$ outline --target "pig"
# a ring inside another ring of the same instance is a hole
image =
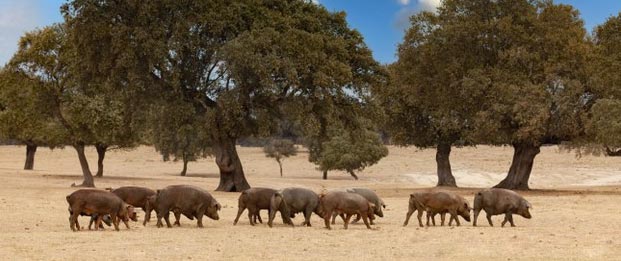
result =
[[[90,189],[81,189],[76,191],[65,197],[73,213],[70,215],[70,228],[74,231],[80,231],[79,223],[77,223],[78,216],[82,213],[89,215],[98,215],[95,225],[95,230],[98,229],[104,216],[109,213],[116,231],[120,231],[118,226],[121,219],[124,223],[128,230],[130,228],[128,223],[129,219],[137,221],[133,206],[126,203],[116,195],[110,192],[104,190]]]
[[[155,195],[157,193],[153,190],[145,187],[131,186],[125,186],[115,189],[109,188],[105,189],[108,190],[120,197],[122,200],[136,208],[141,208],[145,213],[144,221],[143,222],[143,226],[150,221],[151,213],[154,208],[149,206],[149,202],[148,198]]]
[[[305,220],[301,225],[311,227],[310,218],[313,212],[319,215],[319,196],[311,190],[302,188],[286,188],[274,193],[270,200],[269,217],[268,226],[272,227],[276,212],[280,211],[284,223],[293,226],[291,219],[294,215],[300,212],[303,212]]]
[[[253,227],[256,223],[256,219],[257,217],[262,224],[262,220],[260,218],[259,211],[266,208],[269,212],[270,206],[270,200],[272,196],[276,191],[275,189],[267,188],[257,188],[251,188],[243,191],[238,199],[238,212],[236,217],[234,221],[235,226],[237,224],[241,215],[245,209],[248,209],[248,215],[250,223]]]
[[[513,221],[512,214],[518,214],[528,219],[532,218],[529,209],[531,209],[532,205],[520,195],[513,191],[505,189],[495,188],[494,188],[481,191],[476,194],[474,200],[474,217],[473,226],[477,226],[477,219],[481,210],[485,210],[489,224],[493,226],[491,218],[492,215],[496,215],[505,214],[505,218],[501,224],[502,228],[508,221],[513,228],[515,225]]]
[[[80,213],[80,216],[89,216],[90,218],[90,220],[88,228],[90,230],[92,229],[92,225],[96,220],[98,216],[97,214],[89,215],[85,213]],[[112,224],[111,220],[110,215],[104,215],[103,219],[102,220],[107,226],[111,226]],[[71,222],[71,217],[73,213],[73,211],[70,206],[68,209],[70,216],[69,218]],[[99,229],[104,229],[104,225],[100,224]],[[78,222],[78,220],[76,220],[76,226],[80,226]]]
[[[432,220],[434,227],[435,225],[434,215],[438,213],[441,214],[441,225],[444,226],[445,217],[446,213],[450,213],[449,224],[447,225],[451,226],[453,220],[455,221],[457,226],[461,226],[458,217],[458,216],[462,216],[466,221],[470,222],[470,213],[471,209],[466,199],[456,194],[448,192],[436,192],[431,195],[430,200],[426,203],[427,218]]]
[[[149,217],[145,217],[145,219],[143,223],[143,227],[150,219],[151,210],[157,211],[157,206],[156,202],[157,196],[157,194],[147,197],[147,209],[146,214]],[[175,220],[174,225],[180,226],[180,219],[181,211],[177,209],[173,209],[174,217],[175,215]],[[192,220],[195,218],[192,216],[185,216],[189,219]]]
[[[219,218],[218,211],[221,210],[221,206],[211,194],[204,190],[195,186],[187,185],[172,185],[156,191],[156,197],[155,204],[157,208],[157,227],[163,227],[161,219],[164,218],[168,228],[172,227],[169,221],[170,210],[174,212],[176,216],[182,214],[190,219],[197,218],[197,226],[201,228],[203,227],[202,219],[204,215],[214,220],[218,220]]]
[[[346,215],[344,222],[344,228],[347,229],[349,221],[353,214],[357,214],[361,216],[367,228],[372,229],[368,221],[368,217],[374,214],[375,205],[359,194],[339,191],[332,191],[325,194],[320,195],[319,214],[323,216],[325,225],[327,229],[331,229],[330,224],[330,219],[333,213],[338,212]]]
[[[384,217],[383,213],[382,208],[386,208],[386,206],[382,199],[377,195],[374,191],[367,188],[349,188],[345,190],[346,192],[359,194],[364,197],[370,202],[376,206],[374,214],[369,217],[371,225],[374,225],[375,216]],[[356,224],[361,218],[361,216],[357,215],[355,220],[351,222]],[[332,224],[335,224],[335,219],[338,214],[334,213],[332,217]],[[344,219],[344,214],[340,214],[341,218]]]
[[[409,204],[409,208],[403,226],[407,226],[407,225],[412,214],[416,211],[418,211],[417,217],[419,222],[419,226],[424,227],[421,218],[424,210],[427,214],[427,226],[430,226],[430,219],[435,227],[435,221],[433,217],[437,214],[441,214],[442,225],[444,225],[445,215],[447,213],[451,214],[449,225],[451,225],[454,219],[459,227],[460,224],[457,216],[459,215],[463,217],[466,221],[470,222],[470,208],[466,200],[462,197],[453,193],[445,192],[424,192],[420,193],[414,193],[410,195]]]

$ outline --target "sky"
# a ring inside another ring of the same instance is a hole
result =
[[[313,2],[323,5],[330,11],[346,11],[347,19],[351,27],[357,29],[364,37],[367,44],[371,49],[375,58],[382,63],[390,63],[396,60],[395,54],[397,46],[402,40],[404,32],[408,26],[408,17],[421,10],[435,10],[442,0],[313,0]],[[19,37],[28,31],[58,22],[62,22],[62,17],[59,11],[60,6],[66,0],[0,0],[0,65],[4,65],[16,50]],[[573,5],[579,10],[588,30],[592,30],[595,26],[604,22],[608,17],[617,15],[621,10],[621,0],[558,0],[554,2]]]

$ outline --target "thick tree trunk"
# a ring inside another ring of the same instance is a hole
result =
[[[245,177],[241,162],[235,146],[236,144],[236,140],[229,137],[218,137],[214,145],[214,150],[216,158],[216,163],[220,170],[220,182],[215,191],[234,192],[240,192],[250,188],[250,186]]]
[[[360,179],[358,177],[354,172],[355,171],[350,170],[346,171],[353,177],[354,177],[355,181],[356,180]]]
[[[103,177],[103,170],[104,166],[103,163],[108,146],[103,144],[99,144],[99,143],[95,145],[96,150],[98,154],[98,169],[96,175],[96,177]]]
[[[182,176],[186,176],[187,170],[188,160],[185,154],[183,156],[183,168],[180,174]]]
[[[451,151],[451,144],[438,144],[436,153],[437,173],[438,179],[437,186],[457,187],[455,179],[452,173],[449,156]]]
[[[33,143],[26,143],[26,150],[27,148],[26,154],[26,158],[24,168],[24,170],[32,170],[34,167],[35,154],[37,149],[37,145]]]
[[[323,180],[327,180],[328,176],[328,171],[323,171]]]
[[[82,169],[83,175],[83,182],[81,185],[77,185],[73,184],[72,186],[87,187],[95,187],[94,180],[91,172],[89,168],[88,162],[86,157],[84,149],[85,147],[84,143],[80,142],[73,145],[77,152],[80,164]]]
[[[529,190],[528,182],[536,155],[540,153],[540,146],[536,146],[531,144],[519,143],[521,144],[514,144],[514,154],[510,169],[505,179],[495,186],[495,188],[502,188],[516,190]]]
[[[605,147],[606,152],[607,156],[616,157],[621,156],[621,150],[611,150],[609,147]]]

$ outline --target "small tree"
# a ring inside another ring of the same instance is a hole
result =
[[[282,164],[282,160],[289,157],[297,154],[297,149],[294,144],[291,140],[283,139],[273,139],[269,143],[265,145],[263,149],[267,157],[273,158],[278,162],[280,170],[280,176],[283,177]]]
[[[358,177],[354,171],[361,171],[367,167],[376,164],[382,158],[388,155],[388,150],[381,141],[378,134],[369,130],[362,130],[362,131],[350,133],[344,132],[338,135],[334,136],[328,141],[322,144],[323,149],[320,155],[319,163],[321,171],[336,170],[343,170],[347,172],[358,181]]]

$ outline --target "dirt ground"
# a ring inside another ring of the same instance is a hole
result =
[[[352,225],[346,231],[339,222],[331,232],[324,228],[321,219],[313,214],[311,227],[285,227],[279,219],[273,229],[264,225],[250,226],[245,214],[236,226],[232,225],[237,209],[237,193],[212,193],[223,206],[218,222],[206,218],[204,229],[197,228],[195,222],[182,217],[180,228],[156,228],[154,220],[145,227],[138,223],[131,223],[131,231],[121,227],[120,233],[113,230],[72,232],[69,228],[66,196],[74,190],[68,185],[81,182],[81,172],[75,151],[70,148],[52,151],[42,148],[37,151],[34,171],[22,171],[26,147],[2,146],[0,152],[0,257],[4,260],[24,259],[47,260],[107,259],[120,260],[258,259],[297,260],[375,259],[462,260],[585,260],[621,260],[621,158],[585,156],[577,159],[573,153],[560,152],[557,147],[545,147],[536,159],[530,185],[537,190],[522,193],[533,205],[533,220],[515,216],[516,228],[500,227],[501,216],[494,217],[495,227],[489,227],[483,215],[479,220],[479,228],[466,223],[460,227],[418,227],[415,216],[408,227],[402,227],[408,205],[408,193],[431,188],[435,183],[435,151],[410,148],[391,147],[389,156],[360,174],[361,180],[355,181],[345,173],[331,172],[328,181],[321,180],[321,175],[308,160],[306,151],[284,161],[284,178],[279,176],[277,163],[272,159],[265,158],[260,148],[238,148],[251,186],[281,188],[293,186],[310,188],[320,193],[323,189],[349,187],[368,187],[376,190],[388,205],[384,217],[377,220],[376,230],[368,230],[361,224]],[[190,163],[188,177],[178,177],[182,162],[162,162],[160,157],[150,146],[131,151],[112,151],[107,154],[104,178],[95,179],[99,188],[134,185],[158,188],[173,184],[193,184],[213,192],[218,182],[218,171],[212,158]],[[505,176],[513,151],[508,147],[481,147],[454,149],[451,161],[458,184],[466,188],[455,190],[472,202],[475,191],[498,183]],[[88,154],[92,169],[96,164],[96,152],[89,149]],[[81,225],[88,224],[87,218],[81,217]],[[298,216],[293,222],[300,224],[303,218]]]

